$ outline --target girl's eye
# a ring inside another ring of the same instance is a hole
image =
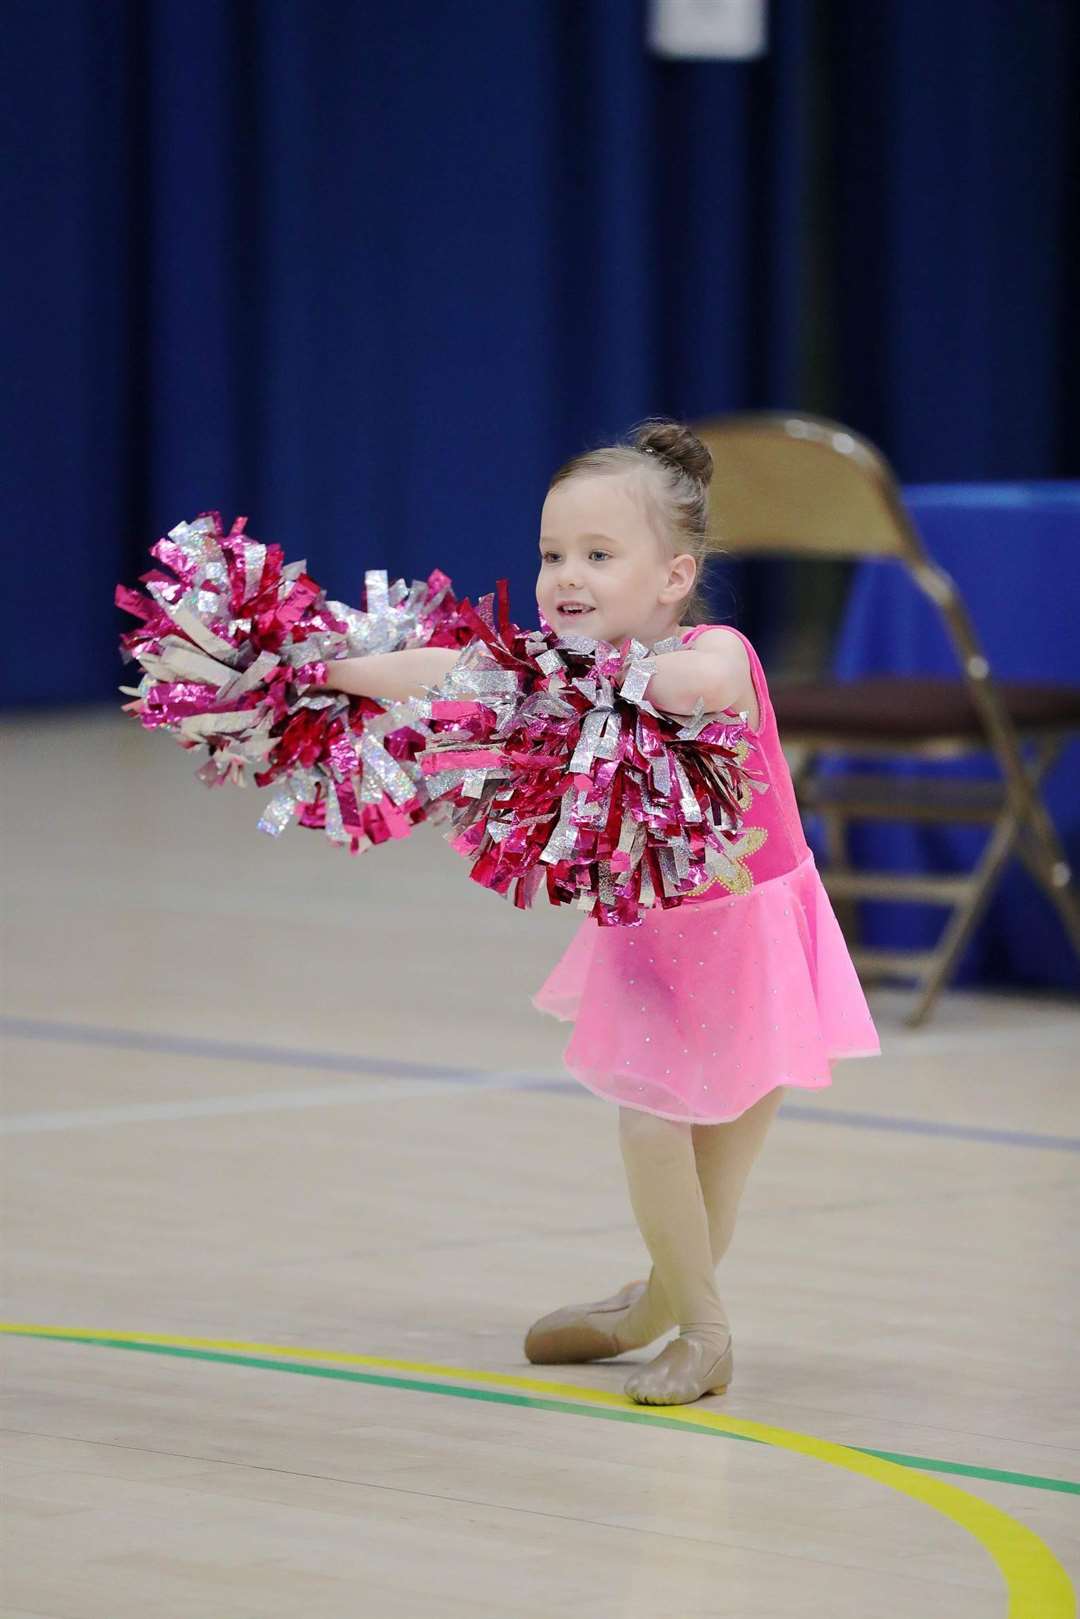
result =
[[[608,559],[611,554],[595,549],[590,552],[590,559],[597,557]],[[542,554],[542,561],[545,562],[556,558],[558,554],[551,551],[547,551]]]

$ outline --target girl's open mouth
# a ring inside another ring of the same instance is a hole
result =
[[[565,606],[558,609],[559,615],[574,617],[582,616],[594,610],[592,608],[580,606]]]

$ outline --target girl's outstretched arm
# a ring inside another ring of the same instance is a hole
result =
[[[654,656],[655,670],[646,689],[646,697],[659,710],[678,716],[691,714],[699,697],[704,700],[706,712],[718,712],[739,703],[750,682],[749,665],[745,651],[738,639],[724,631],[703,634],[694,646]],[[700,643],[709,639],[708,649],[701,647]]]
[[[462,649],[424,647],[360,657],[328,660],[327,665],[327,686],[351,695],[366,696],[387,701],[399,701],[409,697],[423,697],[426,688],[439,684],[458,660]]]

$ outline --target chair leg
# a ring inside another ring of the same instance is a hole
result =
[[[1018,852],[1024,864],[1058,911],[1074,953],[1080,961],[1080,898],[1060,839],[1041,798],[1037,798],[1038,816],[1027,820],[1021,830]],[[1038,742],[1030,775],[1033,799],[1042,780],[1058,757],[1064,742],[1064,738],[1051,736]]]
[[[1022,835],[1018,848],[1019,855],[1031,875],[1048,896],[1058,912],[1075,955],[1080,961],[1080,903],[1075,882],[1068,878],[1065,882],[1055,881],[1055,868],[1060,869],[1056,861],[1047,862],[1045,848],[1040,844],[1036,847],[1029,846]],[[1067,863],[1062,859],[1061,865],[1067,869]]]
[[[1080,960],[1080,904],[1054,824],[1039,793],[1040,784],[1063,748],[1063,738],[1051,736],[1036,742],[1033,759],[1026,771],[1030,793],[1030,812],[1022,824],[1014,808],[1008,808],[996,826],[973,874],[978,881],[971,899],[954,913],[941,939],[941,955],[924,985],[922,994],[907,1022],[913,1027],[924,1021],[989,900],[993,881],[1007,860],[1014,843],[1018,854],[1059,911],[1072,947]]]
[[[972,873],[975,886],[969,899],[956,907],[942,934],[935,964],[924,983],[916,1004],[905,1020],[908,1026],[915,1027],[925,1020],[969,939],[991,895],[993,883],[1008,859],[1019,834],[1019,822],[1014,811],[1007,809],[995,825],[981,856]]]

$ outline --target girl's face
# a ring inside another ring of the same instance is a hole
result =
[[[690,554],[669,557],[649,521],[639,493],[633,487],[634,474],[581,474],[572,476],[548,492],[541,514],[540,563],[536,589],[537,606],[547,623],[559,634],[579,634],[619,645],[631,636],[649,645],[674,632],[683,601],[693,585],[697,565]]]

